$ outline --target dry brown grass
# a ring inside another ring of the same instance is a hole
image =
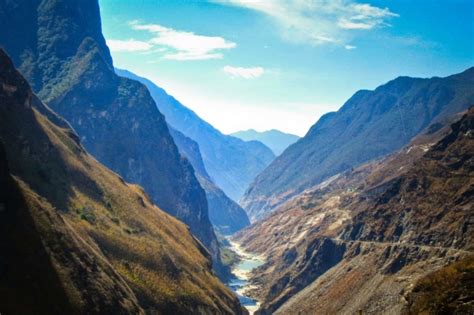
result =
[[[418,281],[409,299],[410,305],[407,314],[472,314],[474,311],[474,256],[470,256],[460,261],[443,268],[424,277]]]

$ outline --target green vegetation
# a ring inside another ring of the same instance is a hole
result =
[[[222,247],[221,250],[221,259],[223,264],[227,266],[233,266],[237,264],[240,260],[240,258],[238,254],[227,247]]]
[[[240,258],[238,254],[230,249],[230,244],[226,237],[219,233],[216,233],[221,250],[220,253],[221,260],[224,266],[228,267],[229,269],[240,261]]]
[[[82,221],[83,219],[91,224],[95,224],[96,220],[96,218],[94,214],[94,209],[89,206],[84,206],[84,207],[76,209],[76,212]]]

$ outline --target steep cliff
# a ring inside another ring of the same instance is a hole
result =
[[[102,163],[119,174],[126,180],[143,186],[153,201],[162,209],[188,224],[193,234],[197,236],[211,252],[218,268],[220,264],[218,244],[209,218],[205,193],[198,182],[188,161],[181,157],[170,135],[164,117],[159,111],[145,86],[136,81],[120,77],[115,74],[110,54],[102,34],[99,8],[97,0],[87,0],[78,2],[62,0],[31,0],[11,1],[1,0],[0,5],[0,14],[2,22],[9,31],[0,33],[0,43],[10,55],[19,69],[32,84],[34,90],[43,101],[72,125],[87,150]]]
[[[0,304],[4,314],[141,314],[145,313],[168,314],[228,314],[243,313],[235,295],[222,284],[213,273],[211,257],[206,248],[189,231],[187,226],[154,205],[141,187],[127,183],[118,175],[102,165],[86,152],[76,134],[65,121],[54,113],[33,94],[27,82],[14,68],[4,51],[0,49],[0,246],[2,253],[0,260]]]
[[[178,131],[170,127],[170,132],[181,153],[188,159],[196,171],[196,175],[201,185],[205,191],[209,210],[209,217],[213,225],[219,233],[225,235],[232,234],[248,226],[250,223],[246,213],[238,204],[227,196],[212,180],[208,174],[204,165],[198,144]]]

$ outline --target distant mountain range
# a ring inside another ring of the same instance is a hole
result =
[[[232,136],[224,135],[193,112],[148,79],[136,75],[128,71],[116,69],[116,74],[136,80],[146,85],[161,112],[165,115],[167,121],[171,126],[199,144],[204,164],[213,182],[235,201],[240,199],[248,186],[252,181],[275,157],[272,151],[262,143],[257,141],[247,142]]]
[[[156,207],[141,187],[126,182],[117,174],[108,169],[89,154],[80,143],[79,137],[71,128],[69,124],[38,99],[23,76],[16,70],[4,51],[0,49],[0,306],[4,314],[149,314],[159,312],[165,314],[193,314],[197,308],[204,314],[246,314],[235,295],[219,281],[213,272],[210,252],[190,232],[188,226]]]
[[[444,78],[423,79],[406,77],[400,77],[372,91],[363,90],[356,93],[338,111],[322,116],[303,138],[292,145],[258,176],[246,192],[241,203],[252,221],[259,219],[290,198],[336,174],[355,167],[365,162],[385,155],[399,149],[430,124],[466,109],[474,103],[474,67],[461,73]]]
[[[263,143],[273,151],[276,156],[280,155],[288,146],[296,142],[299,138],[298,136],[291,134],[285,133],[275,129],[270,130],[262,132],[259,132],[253,129],[243,131],[239,131],[231,134],[229,134],[245,141],[250,141],[255,140],[259,141]]]

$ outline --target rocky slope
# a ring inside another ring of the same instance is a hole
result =
[[[246,249],[266,256],[268,261],[252,278],[258,289],[252,293],[263,301],[259,314],[333,314],[352,314],[360,310],[367,314],[414,312],[418,304],[443,303],[443,298],[428,299],[412,290],[433,272],[463,257],[469,261],[474,257],[474,230],[471,223],[474,219],[474,109],[471,109],[460,121],[452,125],[451,130],[440,123],[432,125],[400,152],[340,174],[308,190],[284,204],[270,216],[238,234],[236,238]],[[450,299],[457,299],[456,308],[473,310],[472,295],[454,294]],[[453,292],[468,292],[464,286],[473,276],[457,276],[464,281]]]
[[[188,224],[193,232],[213,254],[217,269],[221,271],[218,244],[209,218],[205,193],[194,175],[193,169],[186,159],[181,157],[169,133],[164,117],[158,110],[146,87],[138,82],[117,76],[114,71],[112,60],[101,31],[100,11],[97,0],[74,2],[63,0],[31,0],[11,1],[1,0],[0,5],[0,15],[3,25],[9,32],[0,32],[0,43],[12,57],[15,64],[30,82],[40,98],[73,126],[87,150],[102,163],[119,174],[126,180],[143,186],[153,201],[162,209]]]
[[[16,70],[4,51],[0,49],[0,251],[0,302],[2,313],[9,314],[151,314],[233,314],[246,313],[241,308],[235,295],[220,282],[212,271],[210,253],[189,231],[187,226],[154,205],[141,187],[127,183],[119,176],[102,165],[86,152],[76,134],[63,119],[56,115],[33,94],[27,82]]]
[[[147,86],[160,111],[165,115],[167,121],[171,126],[199,144],[205,166],[213,182],[235,201],[239,200],[250,183],[275,157],[272,151],[262,143],[257,141],[246,142],[234,137],[223,134],[178,101],[152,82],[125,70],[116,69],[118,74],[141,82]]]
[[[218,187],[214,183],[208,174],[203,163],[199,147],[197,143],[180,132],[170,127],[170,132],[181,153],[189,160],[195,170],[198,180],[205,191],[209,210],[209,217],[213,225],[218,232],[224,235],[232,234],[250,225],[250,223],[246,213],[237,203],[232,200]]]
[[[401,148],[423,129],[430,124],[463,110],[474,103],[474,67],[462,73],[443,78],[420,79],[405,77],[400,77],[372,91],[359,91],[345,103],[339,111],[324,115],[309,131],[306,136],[291,146],[257,177],[247,191],[241,202],[241,206],[247,211],[252,222],[260,218],[290,198],[336,174],[350,169],[370,160],[381,157]]]
[[[288,147],[299,139],[299,137],[295,135],[282,132],[278,130],[274,129],[262,132],[251,129],[243,131],[240,131],[230,134],[245,141],[249,141],[256,140],[261,142],[272,150],[277,157]]]

